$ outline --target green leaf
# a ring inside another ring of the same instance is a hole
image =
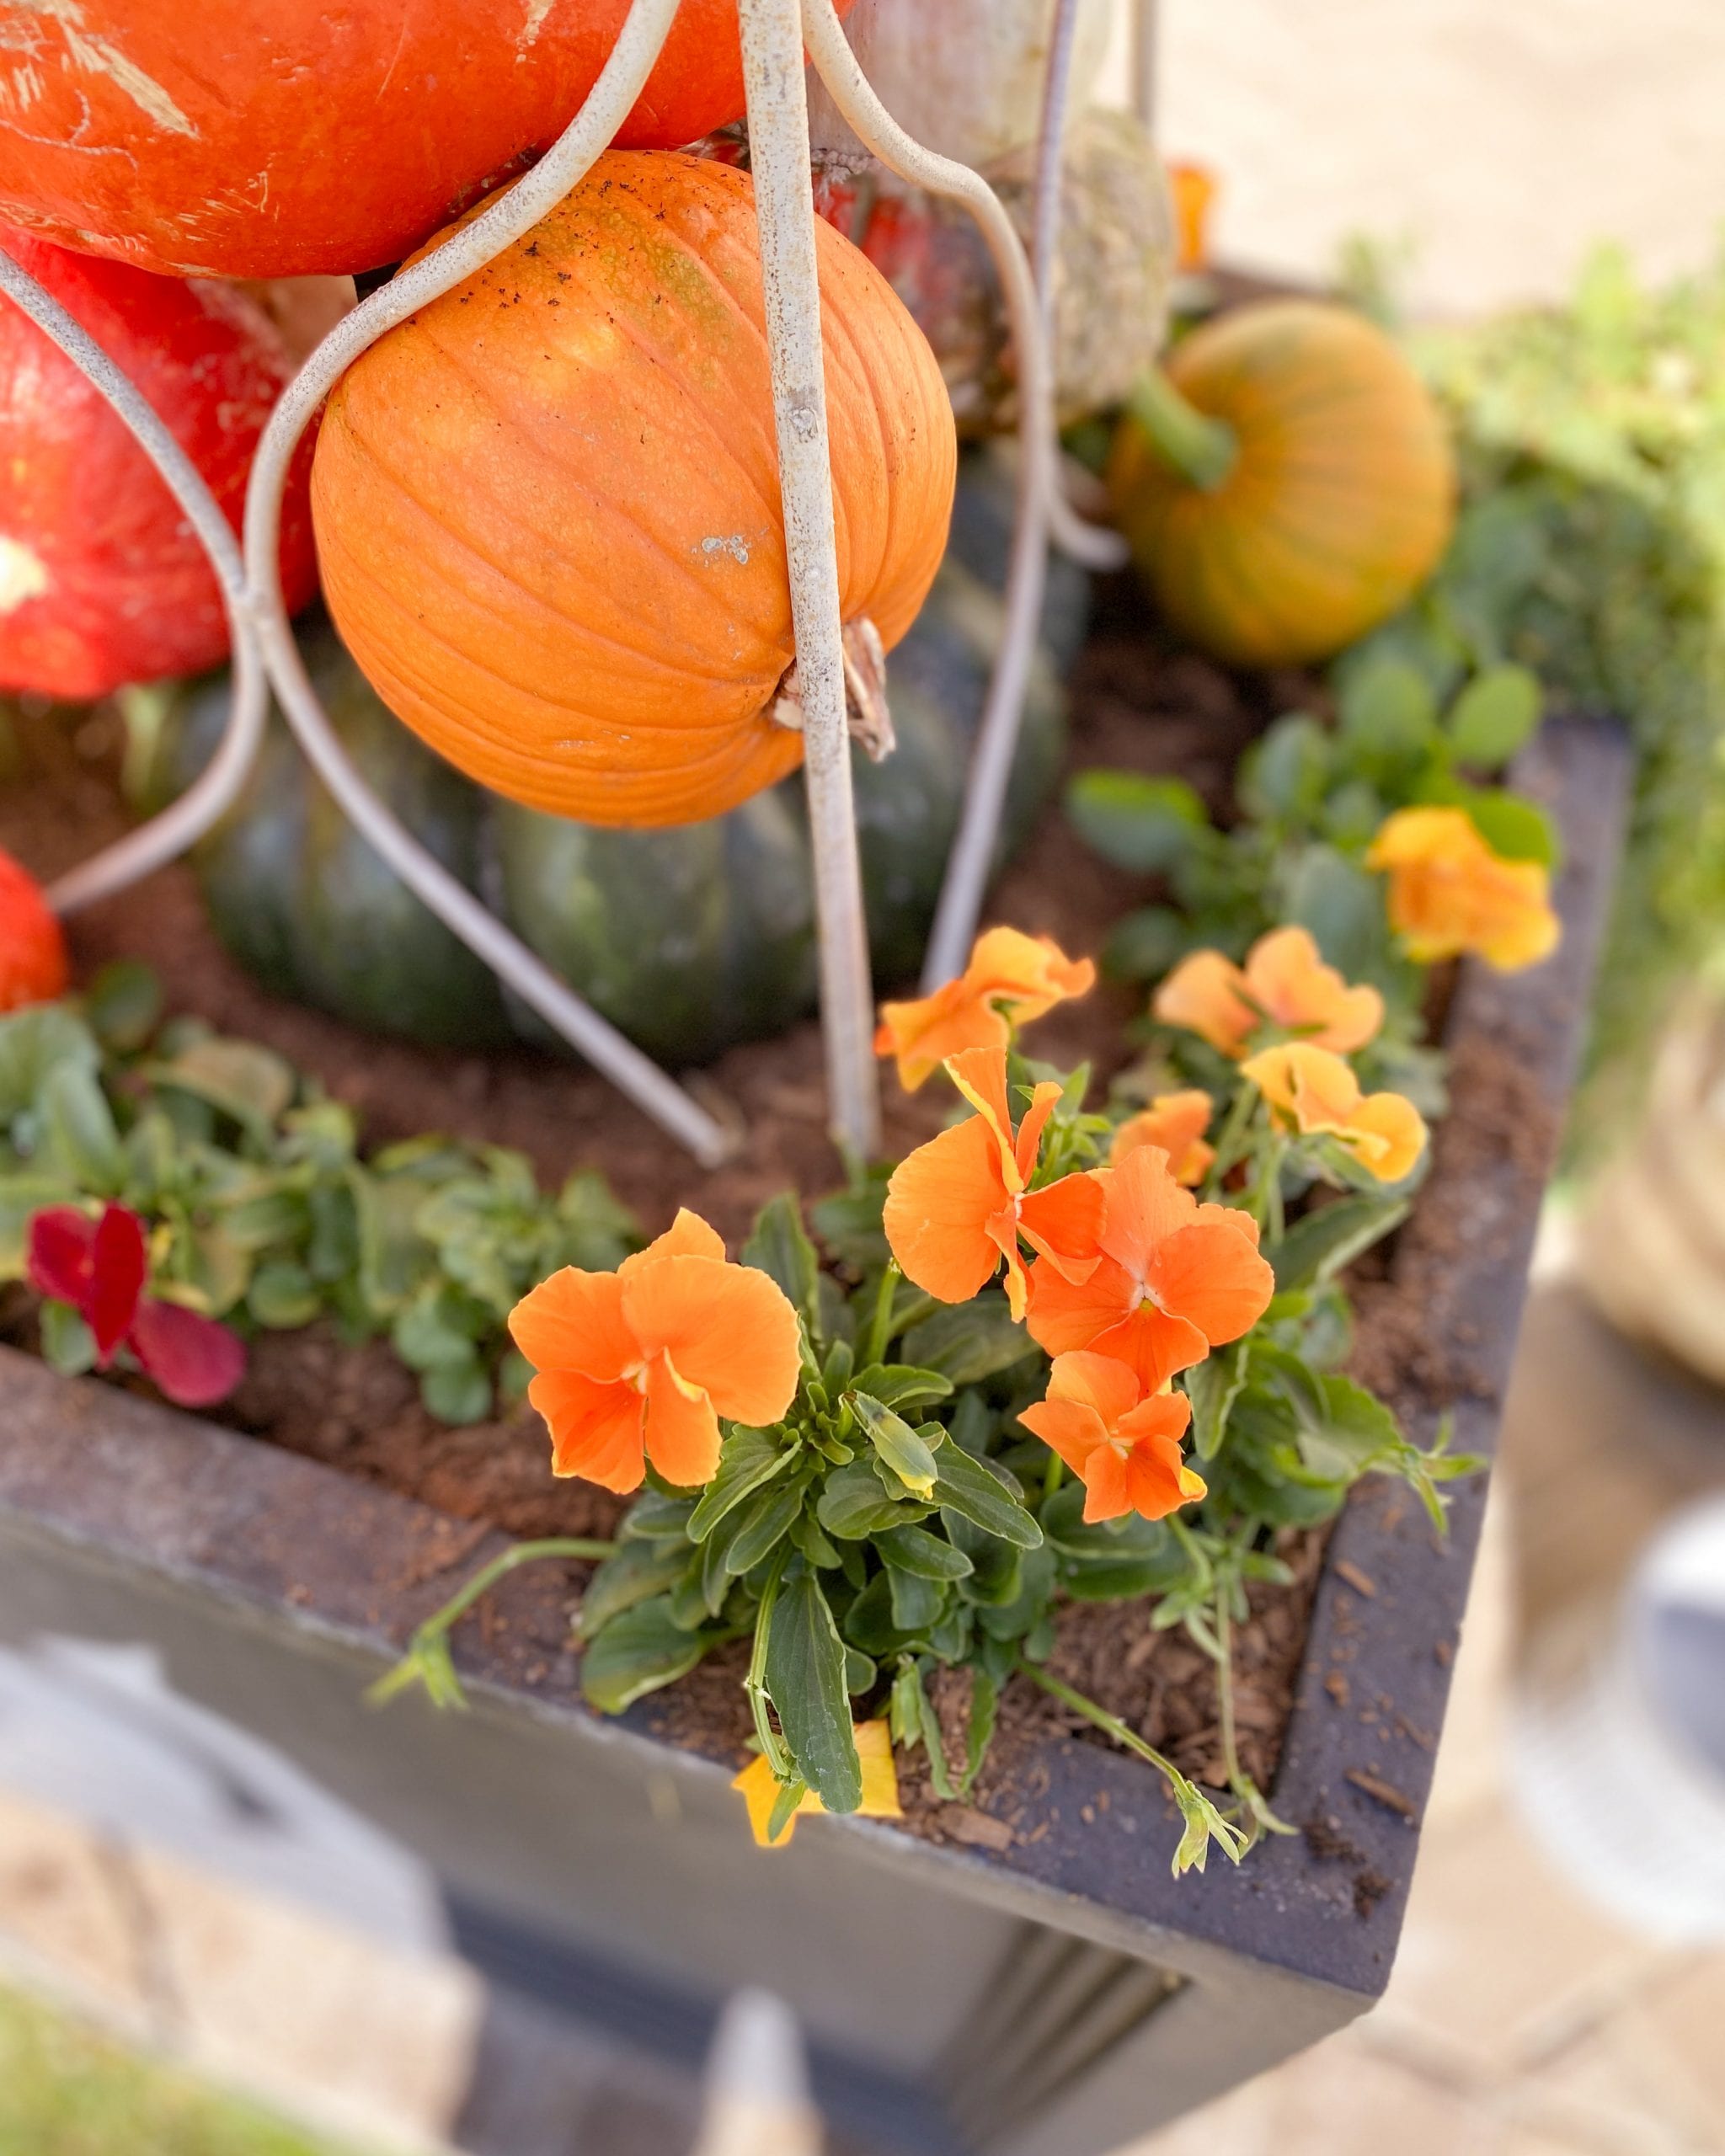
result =
[[[617,1614],[592,1637],[582,1655],[581,1678],[584,1695],[598,1711],[619,1715],[637,1700],[684,1676],[700,1662],[711,1642],[699,1634],[686,1630],[676,1622],[669,1596],[658,1596]]]
[[[762,1209],[740,1253],[740,1262],[766,1273],[778,1285],[802,1319],[812,1342],[821,1338],[819,1256],[804,1226],[799,1203],[793,1193],[777,1195]]]
[[[1370,770],[1416,763],[1428,755],[1438,739],[1436,702],[1429,683],[1414,666],[1404,660],[1388,657],[1376,660],[1349,676],[1339,694],[1338,728],[1344,746]]]
[[[1185,919],[1168,906],[1152,906],[1135,910],[1120,920],[1108,933],[1102,954],[1103,970],[1113,979],[1133,981],[1157,979],[1169,971],[1190,947],[1191,934]]]
[[[854,1740],[846,1680],[846,1651],[820,1584],[812,1573],[801,1572],[782,1585],[772,1612],[766,1658],[766,1685],[797,1770],[830,1813],[855,1812],[862,1797],[862,1770]]]
[[[1000,1688],[992,1676],[983,1668],[973,1665],[971,1671],[971,1691],[966,1740],[966,1764],[957,1790],[961,1800],[968,1797],[987,1754],[996,1723]]]
[[[859,1272],[879,1272],[890,1255],[881,1225],[888,1171],[884,1169],[872,1171],[861,1187],[834,1193],[813,1203],[809,1213],[818,1235],[833,1254]]]
[[[8,1123],[35,1105],[49,1071],[69,1065],[93,1074],[100,1068],[100,1049],[88,1027],[61,1005],[45,1004],[28,1006],[0,1018],[0,1123]]]
[[[69,1304],[49,1299],[42,1304],[39,1321],[41,1357],[53,1369],[62,1374],[80,1375],[95,1368],[97,1350],[94,1337],[79,1313]]]
[[[110,1196],[121,1191],[127,1166],[113,1115],[98,1079],[80,1061],[68,1060],[56,1065],[44,1078],[40,1096],[47,1155],[88,1193]]]
[[[1208,831],[1210,818],[1201,798],[1186,782],[1127,771],[1097,769],[1079,773],[1068,786],[1065,799],[1067,814],[1080,834],[1093,849],[1114,865],[1135,873],[1166,874],[1176,867],[1192,846],[1195,832]]]
[[[1343,1197],[1305,1213],[1265,1254],[1274,1268],[1279,1294],[1322,1283],[1334,1277],[1401,1224],[1410,1210],[1410,1201],[1361,1193]]]
[[[462,1322],[457,1295],[441,1290],[428,1294],[423,1293],[398,1315],[390,1331],[393,1350],[409,1368],[426,1375],[441,1370],[461,1371],[472,1367],[475,1359],[475,1336],[472,1326]]]
[[[894,1626],[902,1634],[926,1636],[937,1621],[946,1604],[946,1587],[942,1582],[900,1569],[889,1563],[885,1568],[889,1583]]]
[[[857,1387],[894,1411],[910,1406],[931,1405],[950,1396],[954,1390],[953,1380],[939,1372],[904,1365],[883,1365],[877,1364],[856,1374]]]
[[[744,1576],[777,1547],[802,1508],[807,1484],[801,1477],[761,1490],[749,1499],[735,1516],[737,1524],[726,1550],[725,1570],[735,1577]]]
[[[191,1093],[266,1140],[272,1127],[292,1102],[298,1085],[292,1068],[282,1057],[254,1043],[216,1037],[191,1043],[168,1061],[147,1066],[145,1075],[154,1083],[175,1086]]]
[[[686,1570],[690,1554],[687,1544],[634,1539],[623,1540],[616,1553],[596,1567],[583,1590],[578,1621],[581,1636],[592,1639],[616,1616],[644,1601],[665,1593]]]
[[[1542,808],[1524,796],[1502,789],[1471,789],[1464,802],[1469,817],[1492,850],[1505,859],[1535,862],[1551,868],[1557,867],[1562,846],[1553,822]]]
[[[879,1681],[879,1671],[873,1659],[853,1646],[846,1647],[846,1684],[848,1694],[853,1698],[870,1693]]]
[[[1527,667],[1502,664],[1482,671],[1466,686],[1450,709],[1445,726],[1456,760],[1482,771],[1494,771],[1507,765],[1531,738],[1540,723],[1544,696],[1538,679]]]
[[[1330,846],[1314,843],[1302,850],[1287,881],[1281,912],[1285,921],[1308,929],[1324,958],[1351,982],[1382,975],[1390,952],[1383,883]]]
[[[697,1501],[686,1495],[668,1493],[649,1486],[640,1494],[621,1524],[622,1534],[651,1540],[692,1540],[687,1531]]]
[[[989,1289],[967,1303],[945,1307],[908,1331],[903,1343],[904,1353],[914,1364],[937,1371],[949,1379],[955,1388],[976,1383],[1007,1370],[1038,1350],[1023,1329],[1012,1320],[1005,1295]]]
[[[1192,1408],[1194,1447],[1198,1458],[1205,1462],[1214,1458],[1220,1448],[1229,1414],[1247,1379],[1246,1342],[1242,1340],[1213,1352],[1206,1359],[1185,1373],[1184,1387]]]
[[[431,1251],[417,1230],[416,1220],[426,1195],[425,1185],[409,1175],[385,1175],[354,1165],[347,1171],[358,1230],[360,1290],[371,1311],[379,1316],[389,1315],[406,1301],[430,1267]]]
[[[1301,1455],[1309,1470],[1332,1481],[1353,1481],[1381,1461],[1395,1457],[1404,1449],[1405,1441],[1394,1415],[1385,1404],[1353,1380],[1338,1373],[1318,1377],[1321,1406],[1316,1417],[1302,1416]]]
[[[486,1371],[475,1361],[465,1369],[443,1368],[427,1374],[421,1379],[420,1395],[427,1409],[435,1418],[454,1428],[486,1421],[493,1412],[493,1387]]]
[[[917,1525],[905,1525],[887,1529],[876,1534],[875,1545],[887,1561],[900,1571],[937,1581],[948,1582],[969,1577],[975,1569],[969,1556],[947,1540]]]
[[[120,1054],[142,1049],[160,1019],[163,1002],[160,984],[152,969],[136,960],[123,959],[109,963],[99,972],[83,999],[86,1017],[105,1048]]]
[[[718,1466],[687,1521],[686,1532],[691,1542],[701,1543],[727,1513],[789,1465],[796,1448],[779,1444],[767,1433],[746,1426],[733,1426],[723,1441]]]
[[[921,1743],[927,1760],[931,1785],[936,1797],[943,1801],[954,1801],[959,1795],[959,1787],[953,1783],[946,1758],[943,1735],[932,1701],[928,1697],[921,1671],[913,1662],[906,1663],[911,1682],[906,1686],[908,1711],[915,1716],[916,1737]]]
[[[862,1459],[836,1469],[829,1476],[816,1508],[820,1527],[841,1541],[859,1541],[879,1531],[924,1518],[931,1508],[911,1501],[895,1501],[888,1496],[871,1461]]]
[[[247,1307],[255,1321],[269,1330],[295,1330],[311,1323],[323,1305],[317,1286],[304,1267],[291,1260],[280,1260],[261,1266],[252,1278],[247,1294]]]
[[[1317,720],[1305,713],[1290,713],[1276,720],[1241,762],[1237,781],[1242,803],[1249,814],[1267,822],[1300,825],[1308,823],[1321,805],[1330,776],[1335,750],[1331,734]]]
[[[883,1463],[912,1496],[925,1500],[932,1495],[937,1470],[936,1455],[929,1443],[898,1415],[868,1393],[852,1392],[844,1396]]]
[[[1043,1540],[1041,1527],[1017,1500],[1003,1470],[993,1463],[977,1460],[951,1444],[943,1446],[936,1458],[935,1498],[941,1507],[953,1510],[984,1531],[1023,1550],[1039,1548]]]

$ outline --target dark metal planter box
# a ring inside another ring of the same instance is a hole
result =
[[[563,1993],[571,2009],[670,2052],[686,2047],[724,1990],[756,1978],[793,2000],[821,2050],[828,2098],[862,2135],[890,2147],[984,2149],[1001,2156],[1088,2156],[1151,2128],[1333,2031],[1371,2005],[1391,1971],[1483,1506],[1482,1477],[1459,1486],[1445,1544],[1398,1485],[1364,1484],[1332,1535],[1274,1801],[1284,1817],[1317,1830],[1178,1883],[1168,1874],[1175,1822],[1150,1769],[1095,1744],[1051,1740],[1034,1764],[1031,1812],[1004,1853],[932,1845],[870,1822],[810,1823],[786,1852],[755,1852],[723,1773],[655,1737],[649,1702],[621,1725],[596,1719],[580,1703],[555,1585],[529,1571],[505,1583],[488,1623],[462,1627],[459,1662],[474,1692],[471,1715],[440,1715],[416,1700],[374,1712],[361,1694],[407,1635],[501,1539],[209,1423],[0,1352],[0,1636],[18,1643],[45,1630],[156,1643],[179,1689],[263,1737],[423,1854],[446,1882],[464,1945],[496,1971]],[[1518,776],[1555,811],[1566,836],[1562,952],[1525,977],[1466,969],[1451,1016],[1451,1039],[1482,1034],[1514,1055],[1532,1109],[1559,1113],[1572,1081],[1620,840],[1628,758],[1614,728],[1573,719],[1548,726]],[[1471,1388],[1455,1405],[1458,1448],[1489,1451],[1512,1358],[1540,1192],[1525,1159],[1443,1158],[1437,1170],[1466,1180],[1470,1243],[1439,1270],[1428,1314],[1432,1337],[1468,1341]],[[1417,1256],[1418,1214],[1397,1261]]]

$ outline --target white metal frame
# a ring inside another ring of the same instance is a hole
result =
[[[832,1132],[850,1156],[867,1160],[879,1146],[879,1081],[872,1049],[873,1002],[852,793],[814,223],[804,49],[857,136],[901,178],[962,202],[978,221],[1002,280],[1017,362],[1020,452],[1005,627],[931,943],[926,979],[932,986],[960,969],[976,928],[1003,807],[1039,628],[1049,528],[1072,552],[1100,566],[1118,559],[1109,536],[1081,525],[1059,494],[1050,352],[1044,320],[1059,218],[1060,153],[1076,0],[1058,0],[1039,167],[1036,237],[1043,299],[1011,218],[980,175],[918,145],[892,120],[861,73],[830,0],[739,0],[804,743]],[[62,915],[115,894],[186,851],[224,814],[243,788],[264,734],[266,677],[309,762],[361,835],[418,898],[588,1060],[705,1166],[734,1149],[734,1135],[545,966],[410,835],[361,778],[339,744],[308,680],[285,611],[277,560],[281,492],[296,443],[337,378],[380,334],[475,272],[537,222],[585,175],[637,99],[669,31],[679,0],[635,0],[588,101],[542,161],[478,216],[360,304],[321,341],[280,399],[261,439],[248,488],[243,554],[203,481],[148,403],[81,328],[20,268],[0,253],[0,286],[93,381],[161,472],[212,561],[231,625],[235,686],[217,755],[195,786],[170,808],[54,884],[47,895]]]

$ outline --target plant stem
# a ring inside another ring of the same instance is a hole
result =
[[[515,1545],[479,1570],[446,1604],[415,1629],[414,1642],[446,1634],[499,1580],[525,1563],[556,1558],[601,1561],[615,1554],[616,1542],[574,1538],[547,1538]]]
[[[1204,1195],[1214,1199],[1220,1197],[1225,1177],[1242,1155],[1244,1137],[1259,1097],[1257,1088],[1244,1080],[1238,1084],[1226,1121],[1216,1139],[1215,1155],[1205,1181]]]
[[[1021,1658],[1017,1668],[1038,1685],[1087,1720],[1124,1748],[1145,1758],[1173,1784],[1183,1784],[1186,1779],[1167,1758],[1115,1716],[1033,1662]]]
[[[756,1737],[776,1779],[782,1783],[790,1779],[791,1764],[777,1732],[773,1730],[767,1710],[768,1700],[765,1673],[772,1613],[787,1555],[782,1550],[773,1563],[764,1584],[756,1620],[750,1662],[745,1684]]]
[[[1175,387],[1161,369],[1152,366],[1139,376],[1127,398],[1128,412],[1162,461],[1193,486],[1206,493],[1216,492],[1232,473],[1239,455],[1238,436],[1231,427],[1197,410]]]
[[[1231,1579],[1224,1577],[1218,1582],[1213,1605],[1218,1651],[1216,1660],[1219,1714],[1224,1768],[1231,1788],[1262,1830],[1286,1834],[1295,1830],[1274,1813],[1252,1778],[1245,1772],[1239,1758],[1232,1676]]]
[[[1043,1495],[1044,1503],[1060,1490],[1064,1479],[1064,1463],[1060,1454],[1050,1449],[1049,1456],[1044,1470]]]
[[[867,1369],[871,1364],[883,1362],[892,1337],[892,1313],[898,1286],[902,1276],[895,1262],[889,1258],[884,1272],[878,1292],[864,1352],[860,1359],[859,1367]]]

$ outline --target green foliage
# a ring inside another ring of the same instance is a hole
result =
[[[352,1115],[263,1046],[217,1037],[195,1020],[161,1021],[159,995],[147,970],[128,963],[104,972],[84,996],[0,1017],[0,1279],[22,1277],[28,1220],[41,1207],[115,1199],[136,1210],[150,1230],[152,1272],[179,1299],[239,1330],[296,1328],[328,1314],[354,1339],[383,1333],[419,1379],[427,1408],[451,1424],[487,1418],[521,1374],[505,1327],[509,1310],[531,1287],[566,1263],[597,1270],[615,1266],[638,1240],[633,1220],[597,1175],[576,1173],[555,1194],[542,1193],[523,1155],[429,1137],[361,1157]],[[90,1368],[93,1345],[71,1311],[45,1311],[44,1353],[62,1370]]]
[[[1456,537],[1432,586],[1349,663],[1393,651],[1442,687],[1462,668],[1516,661],[1535,673],[1552,701],[1620,715],[1632,728],[1639,757],[1630,841],[1596,1006],[1593,1082],[1582,1096],[1581,1141],[1597,1142],[1632,1091],[1670,986],[1718,944],[1725,923],[1725,260],[1660,292],[1641,290],[1620,251],[1605,248],[1589,264],[1567,307],[1520,312],[1418,339],[1416,352],[1454,420],[1462,456],[1463,499]],[[1503,709],[1461,712],[1469,734],[1509,723]]]

